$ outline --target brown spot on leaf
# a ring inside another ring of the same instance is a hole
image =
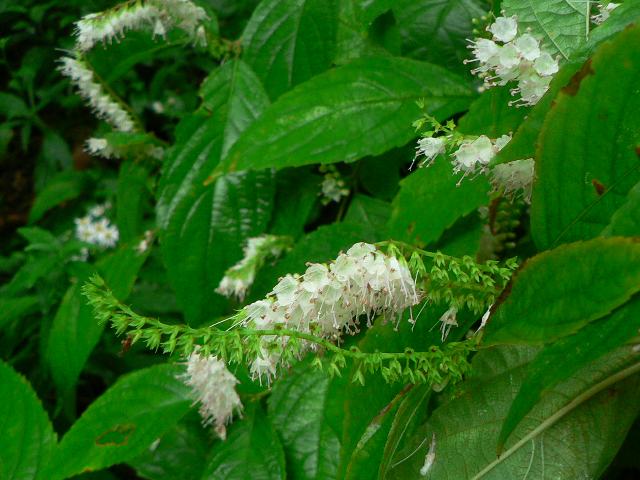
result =
[[[638,157],[640,157],[640,145],[639,145],[635,147],[635,152]]]
[[[599,196],[603,195],[606,191],[606,188],[604,184],[603,184],[598,180],[594,178],[591,182],[595,190],[598,195]]]
[[[407,232],[408,234],[412,234],[415,229],[416,225],[416,222],[414,221],[409,224],[407,228]]]
[[[591,61],[589,58],[584,64],[581,69],[577,72],[573,76],[567,85],[561,89],[562,92],[568,94],[566,95],[574,96],[578,93],[582,80],[586,77],[595,73],[591,66]]]
[[[122,446],[127,445],[130,435],[136,430],[136,426],[132,424],[120,424],[104,432],[97,437],[94,443],[99,446]]]

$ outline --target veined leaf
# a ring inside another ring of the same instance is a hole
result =
[[[62,479],[89,470],[101,469],[115,464],[124,462],[137,456],[188,412],[193,401],[189,394],[190,390],[178,376],[185,371],[180,366],[164,364],[142,369],[122,377],[91,405],[65,435],[56,450],[48,470],[50,479]]]
[[[344,413],[342,407],[343,395],[337,384],[327,374],[312,367],[307,362],[296,366],[292,370],[285,378],[280,378],[273,388],[269,401],[269,416],[282,441],[288,463],[288,471],[292,478],[303,480],[319,480],[336,477],[338,466],[342,425],[341,420]]]
[[[134,468],[139,476],[153,480],[188,480],[199,479],[203,473],[208,453],[214,440],[209,427],[202,425],[202,419],[195,408],[154,442],[139,456],[126,462]]]
[[[473,179],[466,179],[458,185],[459,176],[452,175],[452,164],[441,156],[431,165],[417,170],[401,181],[401,188],[392,205],[392,213],[388,225],[389,235],[396,239],[424,245],[437,241],[446,229],[450,227],[461,217],[476,209],[488,201],[489,184],[485,177],[479,176]]]
[[[270,97],[274,99],[294,86],[328,69],[332,63],[336,42],[337,14],[337,0],[263,0],[254,11],[242,35],[243,51],[243,58],[253,69],[262,81]]]
[[[593,321],[603,317],[628,300],[640,289],[640,244],[634,239],[617,237],[606,239],[602,238],[565,245],[532,258],[517,273],[497,303],[486,327],[484,341],[489,345],[501,343],[540,344],[549,342],[573,333]]]
[[[636,149],[640,142],[640,116],[635,113],[640,107],[640,94],[637,81],[640,70],[640,27],[636,26],[627,29],[598,49],[593,57],[555,99],[555,105],[546,117],[539,139],[536,163],[536,180],[534,184],[531,217],[533,237],[538,247],[545,249],[557,244],[597,236],[608,224],[613,213],[625,202],[627,193],[640,179],[640,164]]]
[[[570,58],[571,53],[586,43],[589,29],[589,3],[581,0],[504,0],[500,5],[507,16],[516,15],[520,34],[530,29],[534,36],[541,38],[543,48],[552,55],[559,53],[566,59]]]
[[[233,144],[241,131],[254,121],[269,101],[259,81],[248,66],[240,61],[227,62],[202,84],[203,111],[212,111],[210,115],[199,113],[183,120],[179,127],[176,144],[169,153],[162,176],[157,210],[158,222],[164,230],[161,235],[163,256],[166,262],[170,281],[188,321],[197,324],[223,312],[227,305],[227,300],[214,292],[226,269],[241,257],[243,244],[248,237],[256,236],[265,230],[270,220],[274,193],[274,180],[271,172],[240,172],[219,178],[213,185],[204,186],[207,174],[217,165],[223,152]]]
[[[285,461],[283,449],[275,430],[259,404],[253,403],[246,406],[242,421],[236,421],[230,428],[228,437],[224,442],[220,442],[213,447],[211,458],[205,470],[202,480],[285,480]]]
[[[0,426],[2,433],[0,441],[0,477],[4,480],[33,480],[40,479],[45,480],[49,479],[44,470],[50,460],[51,455],[56,444],[56,436],[46,413],[35,393],[25,378],[16,372],[8,365],[0,361],[0,396],[3,400],[0,404]]]
[[[488,10],[487,2],[483,0],[397,0],[393,2],[393,10],[398,23],[402,40],[402,53],[406,56],[423,60],[446,67],[459,73],[468,74],[470,68],[463,64],[464,59],[470,58],[467,39],[473,38],[473,19],[482,17]]]
[[[575,334],[564,338],[543,349],[533,360],[528,368],[526,377],[510,408],[500,433],[499,444],[503,445],[518,424],[548,390],[554,387],[560,382],[568,379],[579,370],[591,362],[623,345],[627,341],[637,335],[640,324],[640,299],[635,299],[620,308],[610,315],[587,326]]]
[[[471,480],[515,478],[598,478],[613,458],[637,414],[640,400],[640,365],[627,351],[610,357],[581,370],[576,379],[558,386],[548,393],[544,401],[530,413],[500,456],[495,453],[499,431],[513,397],[527,373],[527,366],[537,351],[527,347],[502,347],[481,351],[474,359],[473,376],[460,386],[458,394],[435,410],[430,420],[413,438],[413,444],[398,454],[398,463],[390,472],[389,479],[416,480],[426,477],[445,480],[466,478]],[[427,459],[427,453],[434,438],[433,455]]]
[[[229,171],[249,169],[280,168],[318,163],[350,162],[368,155],[378,155],[392,148],[406,144],[415,134],[410,124],[421,114],[416,101],[423,98],[429,113],[440,119],[444,119],[466,107],[475,95],[463,79],[437,66],[402,58],[386,57],[371,57],[362,59],[319,75],[288,92],[267,109],[261,117],[244,132],[223,162],[216,170],[214,176]]]

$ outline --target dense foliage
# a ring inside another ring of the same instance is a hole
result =
[[[168,479],[392,479],[631,478],[640,471],[640,300],[640,1],[594,2],[579,0],[244,0],[14,1],[0,1],[0,166],[3,172],[0,195],[0,426],[0,479],[127,478]]]

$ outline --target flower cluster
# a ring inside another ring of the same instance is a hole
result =
[[[133,131],[135,127],[135,123],[127,111],[105,91],[101,84],[94,77],[94,73],[85,62],[80,59],[68,57],[62,57],[60,70],[63,74],[71,79],[72,83],[76,86],[81,97],[85,99],[93,109],[96,115],[107,122],[115,129],[125,132]]]
[[[492,39],[481,38],[471,42],[470,47],[475,58],[470,62],[477,62],[478,66],[471,71],[483,78],[485,86],[505,85],[510,82],[518,82],[518,87],[511,90],[512,95],[520,94],[520,100],[512,103],[522,105],[535,105],[548,89],[550,83],[553,76],[559,69],[558,62],[549,53],[542,50],[539,41],[529,33],[518,34],[518,25],[515,17],[499,17],[486,29],[493,35]]]
[[[164,36],[168,30],[175,26],[183,30],[198,44],[206,44],[206,35],[202,23],[208,19],[206,12],[200,7],[187,0],[146,0],[126,3],[106,11],[87,15],[76,23],[77,49],[85,53],[98,43],[110,43],[123,37],[126,31],[149,29],[153,31],[154,36]]]
[[[531,199],[532,187],[534,175],[534,159],[528,158],[501,164],[494,166],[491,171],[491,179],[494,189],[510,197],[521,195],[526,203],[530,203]]]
[[[331,202],[339,202],[344,197],[348,196],[350,192],[349,188],[347,188],[344,180],[341,176],[339,171],[332,165],[327,166],[321,166],[321,172],[325,172],[321,187],[320,195],[322,196],[322,202],[325,206]]]
[[[454,152],[451,160],[454,167],[454,173],[463,172],[463,177],[469,174],[486,171],[489,163],[495,156],[511,139],[511,135],[504,135],[494,140],[489,139],[486,135],[482,135],[474,139],[467,139],[463,140],[458,149]]]
[[[234,297],[241,301],[244,299],[247,291],[253,283],[256,273],[264,264],[268,258],[277,258],[286,250],[290,247],[290,239],[287,237],[283,237],[272,235],[264,235],[259,237],[249,238],[245,246],[242,259],[236,264],[227,270],[219,285],[216,290],[217,293],[227,297]]]
[[[188,357],[187,371],[183,381],[192,388],[192,392],[196,400],[200,405],[199,411],[205,425],[213,424],[216,432],[222,440],[226,439],[226,426],[232,419],[234,412],[241,412],[242,404],[234,386],[239,382],[227,368],[224,362],[213,356],[200,355],[197,349]]]
[[[104,248],[112,248],[117,244],[119,237],[119,231],[115,225],[111,225],[109,221],[105,216],[106,210],[110,208],[109,204],[95,206],[89,210],[88,215],[74,220],[76,226],[75,231],[76,238],[84,242],[89,243]]]
[[[281,279],[268,297],[245,307],[245,325],[253,329],[270,330],[280,327],[309,333],[334,341],[339,341],[343,333],[356,334],[359,330],[358,316],[366,315],[368,326],[377,314],[397,316],[405,309],[419,303],[421,296],[416,289],[416,285],[405,260],[383,254],[372,245],[364,243],[357,243],[329,264],[310,264],[303,275],[287,275]],[[264,336],[262,350],[251,366],[252,373],[258,377],[274,375],[280,358],[277,349],[269,349],[269,343],[275,339]],[[287,341],[283,336],[278,341]]]

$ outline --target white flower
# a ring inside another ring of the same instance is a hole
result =
[[[596,5],[598,12],[597,14],[591,16],[592,22],[596,24],[601,24],[608,19],[612,11],[616,9],[621,4],[611,2],[606,4],[600,3]]]
[[[503,42],[509,42],[514,39],[517,34],[518,28],[516,17],[497,17],[494,23],[486,29],[492,33],[495,40]]]
[[[441,324],[440,328],[441,334],[441,341],[444,342],[448,336],[450,332],[451,328],[458,326],[457,317],[458,309],[452,306],[440,317],[439,321]]]
[[[558,72],[559,68],[557,60],[552,57],[549,53],[543,51],[535,61],[533,65],[534,68],[537,73],[542,76],[551,76]]]
[[[387,256],[378,251],[374,245],[357,243],[327,266],[322,264],[310,264],[302,276],[287,275],[280,280],[267,299],[258,301],[245,307],[246,318],[245,323],[249,328],[270,329],[278,325],[306,333],[310,332],[333,341],[339,341],[344,333],[356,333],[359,329],[358,316],[365,315],[369,323],[378,314],[395,317],[405,309],[417,304],[421,300],[405,260]],[[273,341],[286,342],[286,338],[270,339],[262,336],[265,354],[256,359],[251,369],[257,376],[262,371],[272,376],[279,361],[279,356],[267,347]],[[306,348],[313,348],[310,343]]]
[[[487,28],[493,35],[494,40],[480,39],[470,42],[470,47],[478,65],[471,71],[484,79],[484,89],[497,85],[503,86],[511,82],[518,82],[518,87],[511,90],[512,95],[520,95],[519,100],[510,102],[510,105],[535,105],[547,90],[553,74],[557,72],[559,67],[557,61],[547,52],[541,50],[539,40],[528,32],[518,36],[517,22],[515,17],[498,17],[494,23]]]
[[[234,412],[242,412],[242,404],[235,388],[238,381],[235,377],[226,367],[225,363],[214,356],[202,356],[196,349],[188,359],[186,375],[184,377],[184,382],[191,387],[194,398],[200,405],[199,411],[204,423],[208,425],[214,424],[216,433],[224,440],[226,436],[226,425],[232,420]]]
[[[129,3],[97,14],[89,14],[76,23],[77,49],[85,53],[98,43],[110,43],[123,37],[128,30],[152,30],[154,36],[164,37],[168,29],[176,27],[182,30],[193,39],[195,44],[206,45],[206,33],[202,24],[209,19],[205,10],[188,0],[148,0],[144,2]]]
[[[92,244],[104,248],[112,248],[117,244],[119,237],[119,232],[116,226],[110,224],[109,220],[103,216],[110,205],[106,202],[105,204],[97,205],[89,209],[89,214],[84,217],[78,218],[73,221],[76,225],[75,234],[78,239],[84,242]]]
[[[323,203],[327,204],[331,202],[339,202],[344,197],[349,196],[350,191],[347,187],[346,189],[344,180],[340,178],[339,173],[337,171],[325,174],[321,187],[321,194],[323,198]]]
[[[490,162],[494,155],[493,145],[488,137],[483,135],[472,141],[466,141],[461,144],[459,148],[454,154],[453,164],[455,173],[462,171],[466,174],[481,170]]]
[[[110,97],[103,89],[101,85],[95,81],[93,72],[83,61],[69,57],[62,57],[60,71],[71,80],[78,90],[78,92],[89,104],[99,118],[104,120],[117,130],[128,132],[134,130],[134,122],[127,112],[123,109],[121,105]]]
[[[428,164],[432,163],[435,158],[439,155],[445,152],[445,146],[446,144],[444,138],[440,137],[427,137],[418,139],[417,156],[421,155],[425,157],[423,164]]]
[[[525,60],[532,61],[536,60],[541,54],[538,40],[529,34],[524,34],[516,39],[514,42],[514,46],[517,51]]]
[[[527,203],[530,203],[532,186],[534,174],[534,160],[530,158],[528,159],[518,160],[497,165],[491,170],[491,177],[494,189],[500,190],[509,195],[520,194]]]

